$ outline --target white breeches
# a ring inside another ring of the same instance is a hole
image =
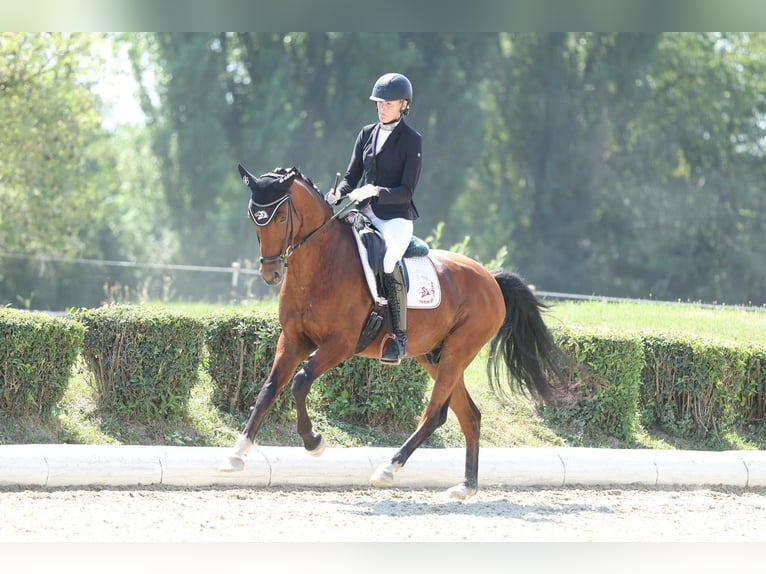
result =
[[[364,208],[363,213],[368,216],[374,226],[380,231],[384,238],[386,245],[386,251],[383,262],[384,273],[392,273],[397,262],[401,260],[412,238],[414,226],[412,221],[404,218],[398,218],[387,220],[383,220],[377,217],[368,206]]]

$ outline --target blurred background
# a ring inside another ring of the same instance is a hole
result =
[[[239,161],[255,174],[295,165],[325,193],[347,165],[358,129],[377,120],[369,94],[376,78],[391,70],[407,75],[414,85],[414,101],[407,121],[423,135],[423,168],[414,199],[421,214],[414,232],[435,247],[461,250],[489,266],[510,268],[544,291],[760,306],[766,304],[766,161],[766,34],[694,32],[682,33],[319,33],[232,32],[38,33],[0,32],[0,305],[54,311],[109,302],[176,301],[234,302],[277,295],[255,274],[259,254],[255,231],[245,215],[248,196],[236,172]]]

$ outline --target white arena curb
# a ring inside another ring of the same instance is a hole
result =
[[[234,473],[221,473],[218,466],[231,449],[222,447],[33,444],[29,445],[0,445],[0,486],[30,486],[47,487],[164,485],[181,487],[208,486],[251,486],[255,487],[310,486],[369,486],[369,477],[378,465],[390,459],[397,449],[375,447],[327,448],[322,456],[314,458],[301,447],[255,446],[245,458],[245,470]],[[656,486],[728,486],[745,488],[766,486],[766,451],[693,451],[558,447],[524,448],[484,448],[480,450],[479,487],[538,487],[635,485]],[[412,456],[404,468],[395,475],[394,487],[449,488],[463,481],[464,448],[437,449],[420,447]]]

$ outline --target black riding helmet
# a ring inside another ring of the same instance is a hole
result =
[[[403,116],[409,112],[409,108],[412,101],[413,93],[412,85],[407,77],[398,73],[387,73],[378,78],[374,85],[370,96],[370,100],[376,101],[382,101],[407,100],[408,104],[406,108],[402,113]]]

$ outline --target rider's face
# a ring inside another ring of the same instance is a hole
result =
[[[401,100],[385,101],[376,101],[379,120],[383,123],[386,123],[397,120],[400,116],[402,112],[406,107],[406,100],[400,99]]]

